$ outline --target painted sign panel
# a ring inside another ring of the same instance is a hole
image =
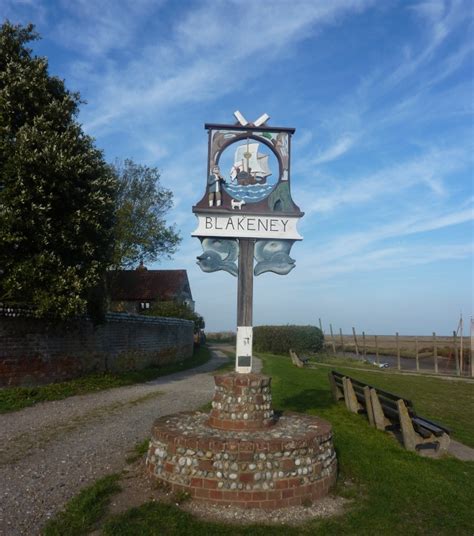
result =
[[[290,155],[291,137],[294,132],[293,128],[269,127],[265,124],[257,125],[249,123],[232,125],[205,124],[209,137],[207,172],[207,187],[203,196],[193,209],[196,214],[212,212],[239,212],[258,215],[274,213],[279,216],[290,214],[301,218],[303,214],[292,199],[290,187]]]
[[[298,232],[296,227],[299,217],[288,215],[284,216],[274,215],[232,214],[219,214],[210,212],[206,214],[197,213],[198,221],[198,226],[192,236],[205,237],[248,238],[283,239],[300,240],[303,239]]]
[[[235,114],[238,123],[231,125],[205,124],[208,135],[208,153],[206,187],[203,195],[192,209],[198,220],[198,226],[192,234],[200,239],[203,251],[197,258],[197,263],[203,271],[208,273],[224,271],[238,278],[236,365],[236,372],[249,373],[252,369],[252,350],[253,340],[252,321],[253,277],[270,272],[285,276],[295,268],[295,260],[290,255],[294,242],[302,239],[297,229],[297,221],[304,215],[291,197],[290,162],[292,128],[267,126],[268,114],[264,114],[252,123],[248,122],[238,110]]]

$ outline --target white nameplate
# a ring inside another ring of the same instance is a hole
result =
[[[250,373],[252,368],[252,360],[253,338],[253,330],[252,326],[237,326],[236,349],[236,372],[243,373]]]
[[[302,238],[298,232],[296,227],[299,217],[291,216],[272,216],[229,214],[196,214],[198,221],[198,226],[191,236],[206,237],[256,238],[301,240]]]

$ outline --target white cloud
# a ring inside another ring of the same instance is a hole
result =
[[[404,61],[385,79],[384,84],[386,89],[393,88],[430,62],[433,58],[435,54],[459,25],[465,21],[466,17],[466,13],[469,9],[469,2],[446,2],[442,0],[435,0],[437,1],[425,2],[411,5],[407,7],[422,19],[422,30],[426,36],[426,41],[418,53],[413,51],[411,46],[405,46]]]
[[[312,266],[311,281],[317,281],[321,279],[328,279],[343,274],[363,272],[375,272],[387,269],[393,270],[405,267],[411,267],[438,262],[469,259],[473,254],[472,244],[445,244],[433,246],[429,245],[423,246],[386,247],[372,250],[359,256],[355,255],[350,257],[342,255],[337,262],[326,263],[322,262],[316,265]],[[302,265],[305,260],[301,259],[298,264]],[[306,277],[299,282],[307,281]]]
[[[47,19],[47,11],[45,7],[42,3],[35,0],[0,0],[0,12],[2,19],[8,19],[13,24],[25,24],[32,22],[36,25],[41,25],[45,23]]]
[[[306,273],[304,281],[330,278],[342,273],[350,273],[364,271],[375,271],[387,268],[395,268],[403,266],[414,266],[420,264],[427,264],[438,260],[463,259],[471,257],[473,252],[473,244],[425,244],[400,242],[400,239],[474,221],[474,209],[470,207],[453,212],[434,214],[430,211],[424,211],[385,223],[372,224],[369,228],[359,232],[342,234],[329,242],[320,243],[308,254],[303,254],[297,263]],[[390,245],[394,240],[398,241],[397,245]]]
[[[95,85],[96,97],[84,114],[86,128],[96,134],[110,127],[116,119],[169,112],[170,106],[213,99],[235,90],[262,73],[291,50],[292,46],[326,25],[335,23],[345,16],[362,10],[372,2],[351,0],[319,1],[297,1],[289,3],[276,0],[270,4],[248,1],[210,2],[188,10],[184,18],[153,44],[146,46],[139,55],[127,63],[122,56],[119,64],[109,59],[105,71],[88,80]],[[117,17],[109,1],[104,0],[103,13],[92,21],[90,30],[87,26],[84,35],[78,27],[74,37],[69,37],[69,43],[79,49],[82,44],[86,51],[97,53],[129,43],[136,28],[132,18],[123,14],[123,3],[119,7]],[[81,21],[66,21],[62,34],[71,34],[71,25]],[[79,7],[83,21],[87,19],[88,11],[82,2]],[[146,10],[140,9],[141,18]]]
[[[141,24],[152,9],[158,8],[164,1],[154,0],[135,0],[131,2],[127,0],[96,0],[92,2],[88,0],[62,0],[62,6],[66,14],[54,29],[54,33],[58,41],[65,46],[75,50],[85,57],[103,57],[115,49],[122,49],[128,47],[133,40]]]
[[[427,187],[430,192],[438,196],[445,195],[444,179],[456,171],[464,168],[469,161],[469,155],[460,149],[440,149],[432,148],[419,156],[408,160],[373,172],[364,177],[345,177],[337,180],[333,178],[326,180],[320,176],[310,187],[297,185],[295,188],[296,198],[305,199],[305,209],[307,213],[323,213],[333,211],[344,206],[364,204],[382,197],[390,197],[399,192],[421,185]]]
[[[347,134],[343,134],[336,142],[318,154],[315,158],[311,160],[311,165],[316,165],[329,162],[335,160],[349,151],[354,144],[357,139],[355,135]]]

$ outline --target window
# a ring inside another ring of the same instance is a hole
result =
[[[140,309],[142,310],[146,310],[150,309],[150,303],[148,302],[141,302],[140,305]]]

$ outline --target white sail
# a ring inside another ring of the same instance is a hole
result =
[[[263,176],[267,177],[267,176],[271,175],[271,173],[268,162],[269,155],[261,154],[259,153],[257,156],[259,166],[263,175]]]
[[[250,143],[239,146],[236,150],[234,160],[234,169],[238,168],[242,171],[249,171],[249,167],[252,175],[259,177],[268,177],[271,173],[268,163],[268,155],[258,153],[259,143]]]

